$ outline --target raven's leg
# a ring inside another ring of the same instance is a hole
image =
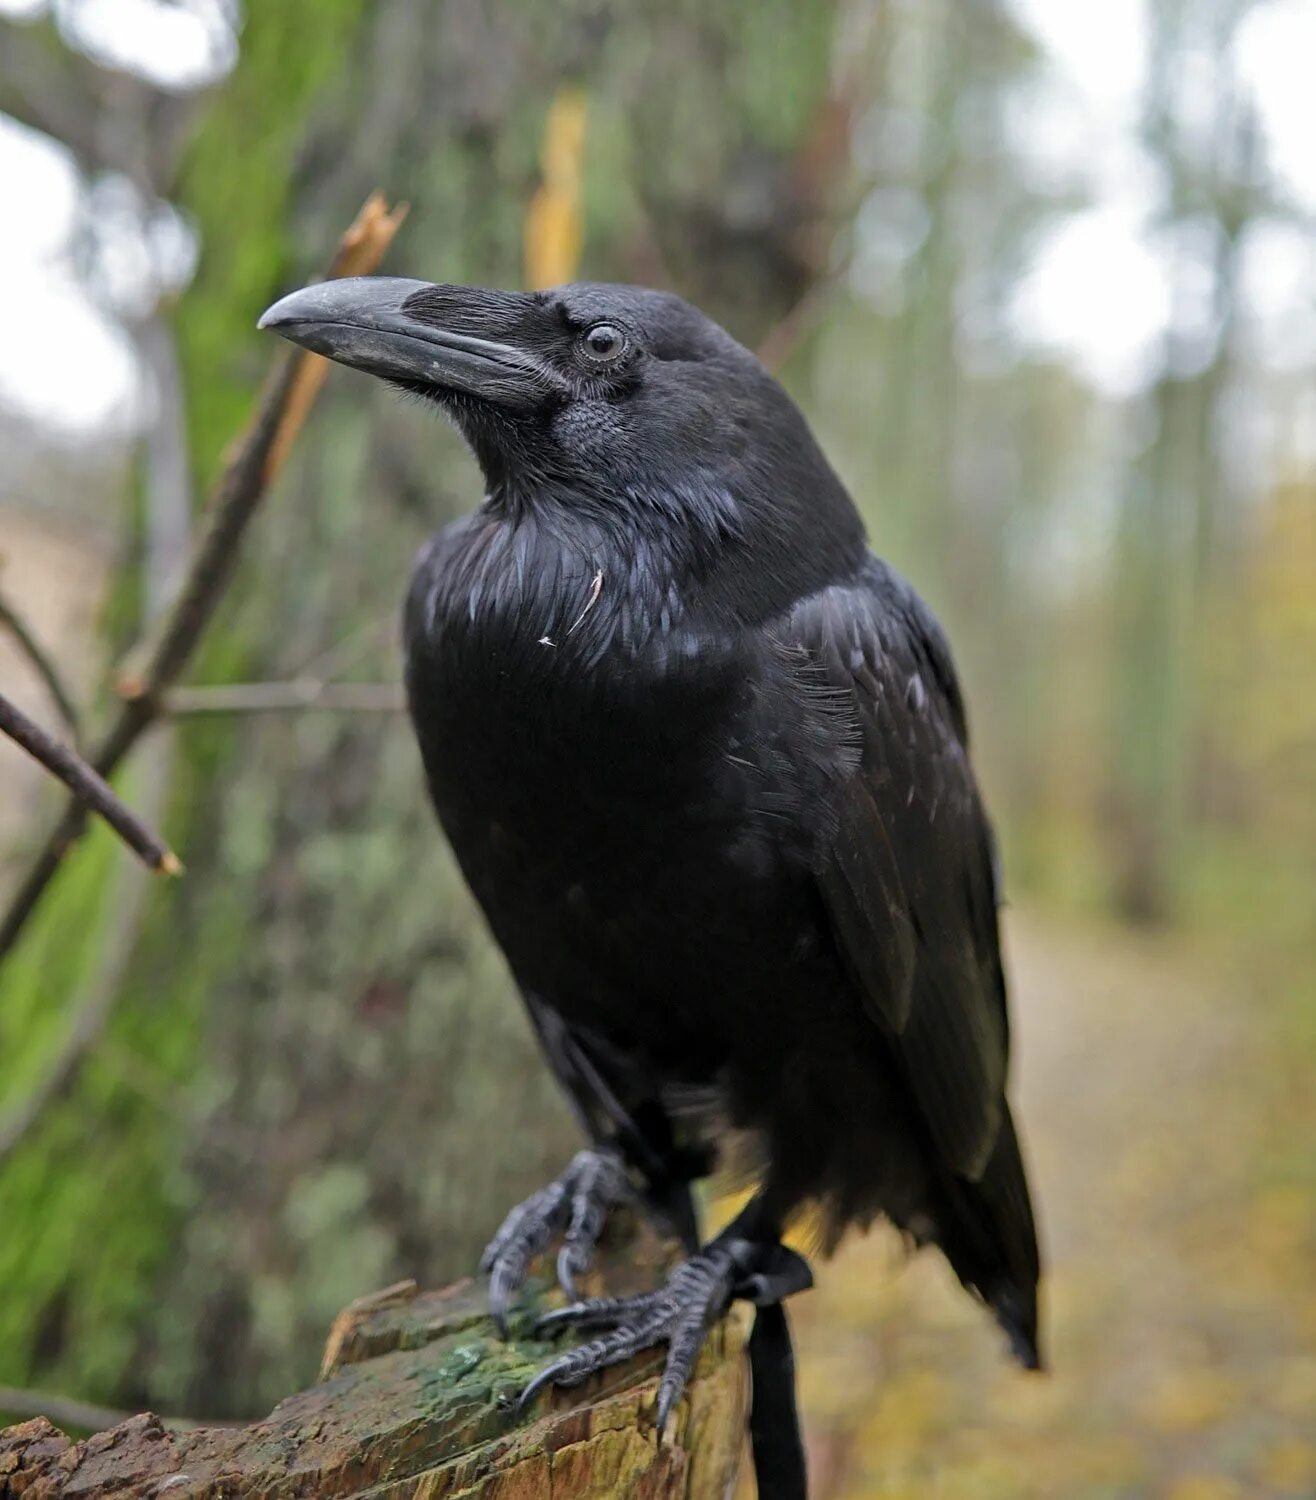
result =
[[[660,1432],[689,1379],[709,1328],[738,1296],[767,1307],[812,1284],[812,1273],[803,1258],[780,1243],[776,1231],[763,1228],[759,1203],[754,1202],[704,1249],[677,1266],[662,1289],[635,1297],[587,1299],[546,1315],[538,1326],[544,1330],[569,1327],[609,1330],[599,1337],[561,1355],[534,1378],[520,1397],[523,1408],[545,1385],[574,1386],[605,1367],[627,1360],[637,1353],[665,1341],[668,1345],[667,1363],[658,1391],[657,1424]]]
[[[579,1151],[560,1177],[511,1210],[481,1258],[481,1270],[490,1274],[490,1305],[494,1320],[505,1338],[508,1303],[524,1281],[529,1264],[558,1234],[564,1238],[557,1262],[558,1279],[569,1296],[575,1296],[575,1278],[588,1269],[609,1211],[635,1198],[620,1151],[611,1144]]]

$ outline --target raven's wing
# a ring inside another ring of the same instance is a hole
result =
[[[1008,1043],[1004,982],[998,942],[996,865],[992,835],[970,767],[963,705],[947,645],[932,614],[903,579],[873,557],[853,584],[830,588],[799,603],[786,620],[781,642],[793,656],[800,685],[850,746],[829,797],[834,814],[814,854],[814,872],[844,957],[867,1010],[886,1034],[942,1162],[961,1178],[976,1179],[985,1171],[1002,1127]]]

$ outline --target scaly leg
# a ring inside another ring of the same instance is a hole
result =
[[[599,1337],[559,1356],[533,1379],[519,1398],[522,1409],[547,1385],[575,1386],[591,1375],[665,1341],[668,1345],[667,1363],[658,1391],[657,1423],[660,1433],[689,1379],[709,1329],[737,1296],[767,1307],[812,1284],[812,1274],[805,1260],[773,1238],[749,1235],[738,1220],[701,1251],[677,1266],[662,1289],[633,1297],[584,1299],[540,1319],[541,1331],[570,1327],[608,1330]]]

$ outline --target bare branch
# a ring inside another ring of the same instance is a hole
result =
[[[8,631],[21,651],[40,678],[70,732],[75,745],[80,741],[80,726],[78,712],[52,659],[33,635],[23,619],[4,598],[0,595],[0,627]]]
[[[71,790],[82,805],[100,815],[149,868],[171,875],[181,874],[183,868],[176,856],[142,820],[121,801],[105,780],[74,751],[51,736],[4,695],[0,693],[0,731],[15,742]]]
[[[171,716],[323,710],[363,713],[397,713],[406,710],[406,699],[401,683],[326,683],[306,678],[283,682],[260,682],[177,688],[165,696],[164,711]]]
[[[135,1414],[55,1394],[0,1385],[0,1410],[25,1418],[43,1416],[62,1429],[72,1428],[92,1432],[107,1431],[130,1419]],[[231,1423],[165,1416],[160,1418],[165,1427],[179,1431],[236,1425]]]
[[[107,1430],[128,1419],[131,1413],[53,1394],[10,1387],[0,1386],[0,1410],[23,1418],[46,1417],[59,1427],[97,1432]]]
[[[146,653],[141,672],[130,672],[119,682],[126,700],[88,761],[102,777],[108,777],[161,711],[163,699],[189,661],[232,576],[243,535],[280,466],[324,378],[322,357],[301,352],[276,359],[251,424],[235,445],[215,487],[205,528],[175,602]],[[56,825],[0,921],[0,960],[10,951],[84,825],[84,809],[74,801]],[[368,274],[376,268],[405,217],[405,204],[389,212],[380,194],[373,194],[341,241],[330,275]]]

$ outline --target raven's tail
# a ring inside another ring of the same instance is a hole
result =
[[[1007,1104],[995,1149],[981,1177],[975,1181],[953,1178],[944,1179],[938,1239],[951,1264],[964,1285],[987,1301],[1008,1336],[1013,1354],[1026,1369],[1043,1368],[1039,1340],[1037,1294],[1040,1264],[1031,1200],[1013,1122]]]

